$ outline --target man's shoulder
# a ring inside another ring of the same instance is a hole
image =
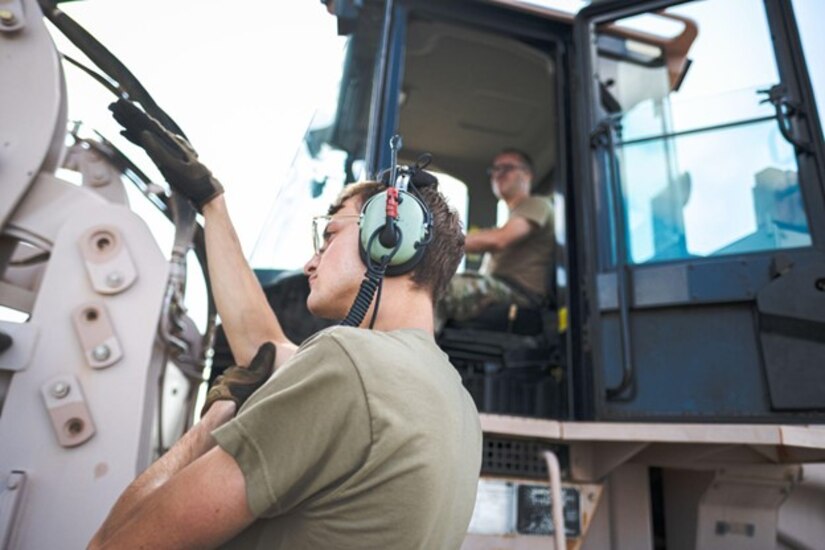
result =
[[[552,203],[548,197],[533,195],[525,198],[512,210],[511,215],[523,217],[538,224],[539,226],[543,226],[548,222],[552,215]]]
[[[338,326],[325,329],[315,334],[304,342],[290,361],[284,367],[291,367],[290,363],[297,364],[313,364],[318,362],[353,365],[358,372],[383,367],[389,360],[396,364],[410,362],[405,359],[426,357],[432,361],[444,355],[435,343],[433,336],[425,331],[418,329],[404,329],[389,331],[381,331],[351,327]]]
[[[335,325],[324,329],[307,338],[299,347],[299,351],[306,349],[311,349],[320,347],[343,352],[354,344],[356,345],[375,340],[376,331],[348,326]]]
[[[320,368],[343,370],[350,370],[346,368],[351,362],[349,355],[342,344],[340,338],[336,337],[335,332],[344,328],[335,326],[324,329],[314,334],[301,343],[293,356],[276,371],[276,375],[282,375],[288,372],[296,373],[293,376],[306,369],[316,370]]]
[[[394,350],[425,350],[435,346],[433,338],[423,330],[415,329],[404,329],[388,331],[382,331],[351,327],[336,327],[332,329],[327,329],[322,337],[334,341],[337,346],[353,357],[359,357],[365,355],[376,355],[380,357],[387,358],[386,354]]]
[[[307,338],[298,348],[290,363],[296,363],[317,362],[320,358],[326,362],[354,362],[357,357],[369,352],[374,349],[379,349],[386,345],[386,339],[382,338],[380,332],[366,329],[336,325],[322,330]]]
[[[543,211],[548,212],[552,210],[552,202],[550,198],[542,195],[531,195],[527,197],[517,206],[515,210],[522,208],[527,209],[539,209]]]
[[[351,357],[334,336],[330,329],[324,329],[304,341],[293,356],[276,370],[264,386],[249,399],[247,406],[259,402],[288,388],[300,387],[317,394],[324,394],[318,390],[328,387],[339,387],[346,384],[358,383],[359,375]]]

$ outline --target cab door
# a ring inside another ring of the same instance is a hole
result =
[[[803,421],[825,416],[825,149],[811,82],[791,2],[780,0],[711,0],[684,2],[647,0],[597,3],[582,11],[574,24],[580,83],[576,116],[579,193],[578,207],[584,344],[580,359],[584,368],[592,369],[591,414],[600,419],[665,419]]]

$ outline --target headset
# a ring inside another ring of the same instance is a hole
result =
[[[422,155],[412,166],[398,166],[397,154],[401,147],[401,137],[396,135],[390,139],[391,157],[391,168],[382,172],[378,179],[388,188],[368,199],[362,208],[359,226],[359,245],[361,257],[367,269],[358,294],[347,316],[341,324],[345,326],[360,326],[377,292],[370,328],[374,325],[380,301],[382,283],[384,276],[398,276],[412,271],[422,259],[433,237],[433,220],[432,213],[416,188],[436,184],[438,179],[423,170],[432,161],[429,154]]]

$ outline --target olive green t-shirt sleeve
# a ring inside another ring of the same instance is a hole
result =
[[[517,205],[511,212],[510,216],[520,216],[534,223],[540,228],[545,226],[551,220],[551,206],[549,201],[541,197],[533,196],[527,198]]]
[[[244,406],[236,417],[215,431],[213,435],[222,449],[234,457],[245,478],[248,505],[255,516],[271,517],[282,514],[313,497],[333,490],[341,484],[365,462],[371,443],[371,421],[367,403],[360,377],[350,358],[330,335],[322,333],[300,349]]]

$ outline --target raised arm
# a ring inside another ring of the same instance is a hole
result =
[[[278,351],[276,355],[276,368],[294,353],[295,346],[285,335],[275,314],[271,308],[257,279],[245,258],[237,235],[228,213],[223,196],[218,196],[204,205],[203,210],[206,222],[205,233],[209,271],[214,297],[229,344],[237,363],[247,364],[262,341],[270,341],[276,344]]]
[[[245,258],[222,196],[224,189],[208,168],[199,161],[197,154],[188,142],[181,137],[173,134],[131,102],[121,99],[109,107],[114,117],[124,128],[122,135],[144,149],[163,175],[169,185],[192,202],[206,217],[206,245],[211,283],[218,310],[236,363],[248,364],[261,344],[269,340],[277,346],[276,368],[292,356],[297,347],[287,339],[258,282]]]

